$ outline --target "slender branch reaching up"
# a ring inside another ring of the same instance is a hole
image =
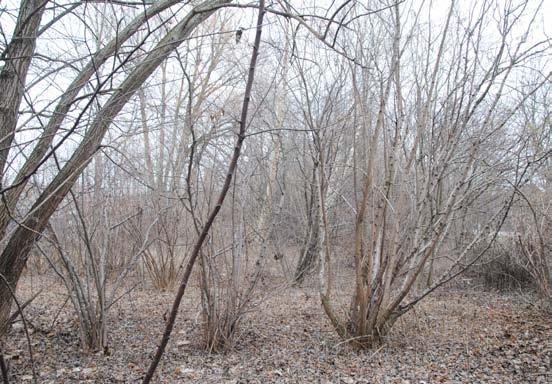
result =
[[[239,125],[239,131],[238,136],[222,189],[219,194],[217,202],[210,214],[196,242],[188,262],[169,315],[162,338],[155,355],[143,380],[144,384],[150,383],[153,376],[168,343],[178,312],[180,304],[186,288],[194,265],[212,225],[222,206],[232,181],[234,173],[236,170],[246,132],[248,110],[254,78],[257,59],[261,40],[262,26],[264,15],[264,0],[260,2],[256,33],[242,107]]]

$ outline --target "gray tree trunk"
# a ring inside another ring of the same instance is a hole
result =
[[[24,92],[26,78],[36,46],[36,38],[46,3],[46,0],[23,0],[20,7],[20,13],[17,21],[12,39],[0,57],[6,63],[0,72],[0,171],[3,175],[7,164],[9,152],[14,138],[17,125],[17,117]],[[0,272],[6,280],[0,278],[0,338],[5,333],[12,303],[11,292],[15,291],[18,276],[14,275],[13,271],[22,269],[23,260],[5,260],[3,256],[0,260]],[[1,209],[4,224],[0,229],[0,239],[4,236],[5,226],[9,221],[9,207],[5,207],[3,201]],[[15,243],[11,247],[16,247],[28,253],[23,244]],[[3,188],[3,180],[0,178],[0,188]],[[6,281],[11,287],[5,287]]]

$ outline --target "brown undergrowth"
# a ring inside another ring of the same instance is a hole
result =
[[[243,319],[235,348],[223,354],[209,354],[201,349],[201,320],[197,288],[192,288],[185,299],[170,343],[159,370],[156,383],[375,383],[459,383],[474,382],[497,383],[552,383],[552,320],[516,296],[469,290],[442,289],[399,320],[384,345],[374,350],[356,351],[335,335],[320,306],[314,284],[298,287],[283,286],[274,282],[262,288],[270,293]],[[173,294],[154,291],[144,287],[134,290],[117,302],[109,320],[109,348],[106,355],[80,353],[77,323],[61,286],[50,278],[25,277],[17,291],[22,301],[42,287],[49,287],[25,311],[40,383],[138,383],[154,352]],[[12,383],[31,382],[32,376],[24,331],[19,321],[11,330],[6,349]]]

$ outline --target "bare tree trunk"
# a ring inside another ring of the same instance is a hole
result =
[[[16,132],[17,117],[24,92],[24,86],[30,64],[35,50],[37,34],[46,3],[44,0],[24,0],[21,5],[21,9],[12,40],[0,57],[6,63],[0,73],[0,171],[3,176],[11,145]],[[7,330],[7,321],[9,317],[12,301],[10,290],[15,291],[16,284],[19,277],[18,271],[22,268],[23,261],[14,260],[13,267],[3,256],[0,260],[0,272],[10,286],[5,288],[4,284],[0,285],[0,340]],[[0,229],[0,238],[4,237],[5,227],[9,221],[11,214],[10,207],[3,206],[0,210],[3,218]],[[22,251],[28,253],[28,249],[22,244]],[[0,180],[0,187],[2,189],[4,180]],[[19,246],[19,242],[11,246]]]
[[[316,184],[318,169],[321,165],[316,161],[313,168],[313,177],[311,181],[307,211],[307,225],[305,237],[303,245],[300,251],[300,255],[295,272],[294,279],[294,283],[298,284],[302,283],[305,277],[316,269],[318,263],[320,232],[320,199],[317,185]]]
[[[0,172],[4,173],[9,153],[15,134],[19,109],[25,89],[25,83],[29,67],[33,57],[36,45],[36,39],[47,0],[22,0],[19,15],[12,39],[0,57],[6,63],[0,73],[0,88],[2,92],[0,96]]]

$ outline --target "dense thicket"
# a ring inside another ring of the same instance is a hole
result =
[[[1,8],[0,137],[1,202],[0,211],[0,335],[5,340],[18,282],[25,267],[54,272],[65,284],[79,321],[82,346],[92,350],[105,348],[108,328],[106,313],[129,287],[128,280],[166,290],[176,288],[197,252],[196,274],[200,285],[205,344],[212,351],[231,346],[236,329],[266,276],[278,276],[297,286],[316,274],[322,307],[338,334],[360,348],[380,344],[397,319],[438,287],[470,268],[501,284],[501,277],[488,277],[484,268],[505,252],[549,306],[552,295],[550,271],[551,95],[550,41],[543,18],[545,10],[539,2],[482,0],[434,5],[416,1],[344,1],[321,5],[280,1],[266,5],[227,0],[135,2],[100,2],[55,3],[47,0],[27,0]],[[337,290],[349,298],[348,308],[337,307],[333,299],[344,274],[351,279]],[[263,29],[263,38],[255,45],[253,37]],[[235,170],[228,162],[242,154]],[[229,187],[227,200],[218,196]]]

